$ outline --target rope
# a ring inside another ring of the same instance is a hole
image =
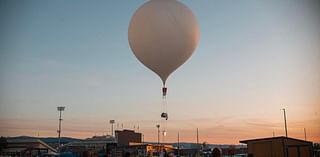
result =
[[[162,140],[165,144],[165,135],[163,134],[166,134],[167,128],[167,121],[169,116],[167,110],[167,105],[166,92],[166,88],[164,94],[163,92],[162,103],[162,113],[160,114],[164,113],[166,114],[166,118],[165,118],[161,116],[162,130]]]

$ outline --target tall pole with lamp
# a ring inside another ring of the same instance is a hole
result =
[[[62,115],[62,111],[64,111],[65,107],[63,106],[58,106],[57,109],[59,112],[59,128],[57,132],[58,132],[58,140],[59,144],[58,147],[58,154],[59,152],[58,156],[60,157],[61,149],[60,151],[61,145],[61,127]]]
[[[155,126],[157,127],[158,141],[158,151],[160,157],[160,125],[158,124]]]

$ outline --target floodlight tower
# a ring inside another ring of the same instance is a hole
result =
[[[59,130],[57,131],[58,133],[58,141],[59,139],[58,143],[59,142],[58,149],[59,155],[58,153],[59,157],[60,157],[60,153],[61,141],[61,125],[62,117],[61,119],[62,114],[62,110],[63,112],[65,108],[64,106],[58,106],[57,109],[59,112]]]
[[[110,120],[109,122],[111,125],[111,132],[112,136],[114,136],[113,131],[114,133],[113,129],[113,126],[115,122],[115,120]]]

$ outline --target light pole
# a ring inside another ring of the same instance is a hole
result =
[[[64,106],[58,106],[57,109],[59,112],[59,130],[57,131],[58,133],[58,143],[59,141],[58,150],[58,154],[59,152],[58,156],[60,157],[60,153],[61,141],[61,125],[62,117],[61,119],[62,114],[62,110],[63,112],[65,108]]]
[[[285,127],[285,132],[287,138],[288,136],[287,132],[287,128],[286,115],[285,108],[284,108],[280,110],[283,110],[284,117]]]
[[[180,136],[178,131],[178,156],[180,157]]]
[[[157,127],[158,139],[158,154],[159,152],[160,146],[159,148],[160,142],[160,125],[158,124],[155,126]],[[160,154],[159,155],[160,157]]]
[[[160,143],[160,125],[158,124],[155,126],[157,127],[158,137],[158,146]]]
[[[111,133],[113,137],[114,133],[113,135],[114,130],[113,132],[113,126],[115,122],[115,120],[110,120],[109,122],[111,125]]]

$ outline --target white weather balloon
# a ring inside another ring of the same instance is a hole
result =
[[[191,10],[183,4],[175,0],[151,0],[142,5],[134,14],[130,22],[128,32],[128,38],[131,49],[140,62],[160,76],[164,86],[169,75],[185,62],[193,53],[197,45],[199,38],[199,27],[196,19]]]

